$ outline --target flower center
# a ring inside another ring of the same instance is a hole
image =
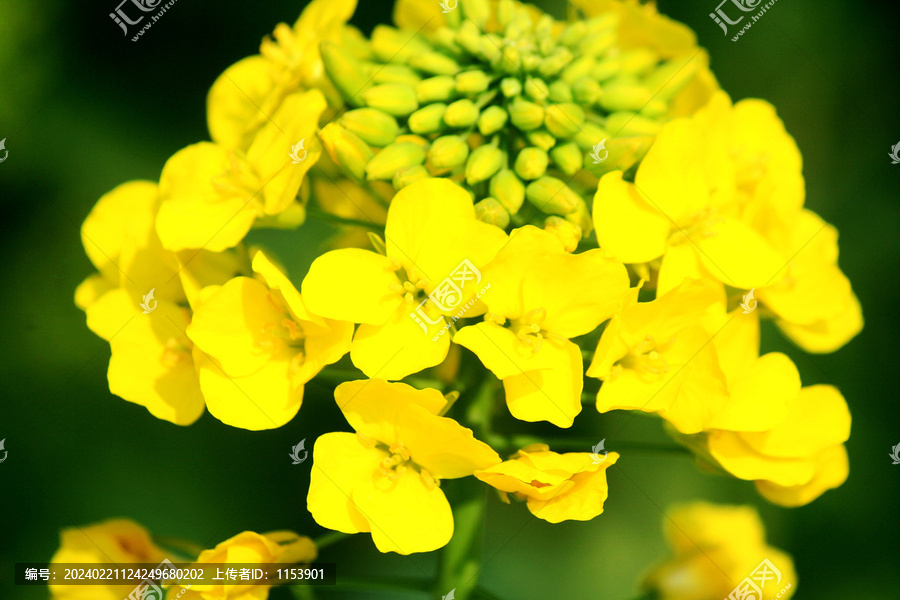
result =
[[[653,336],[648,335],[637,345],[632,348],[629,353],[615,364],[613,373],[618,374],[624,369],[634,370],[643,379],[649,381],[656,381],[664,377],[670,367],[664,355],[665,350],[670,347],[674,339],[670,340],[664,344],[659,344]]]
[[[429,490],[440,487],[440,480],[432,475],[428,470],[414,462],[411,458],[410,452],[402,442],[396,442],[389,446],[357,432],[357,437],[363,445],[369,448],[376,448],[382,452],[384,456],[379,466],[380,474],[389,482],[396,481],[410,470],[417,472]]]

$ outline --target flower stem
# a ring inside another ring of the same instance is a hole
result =
[[[384,227],[374,222],[338,216],[321,210],[314,207],[307,207],[307,216],[334,223],[368,228],[377,231],[383,231]]]
[[[332,531],[321,536],[317,539],[313,540],[318,549],[325,548],[351,536],[349,534],[338,531]]]

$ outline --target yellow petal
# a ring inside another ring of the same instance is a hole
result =
[[[291,372],[292,362],[296,354],[295,350],[288,348],[264,363],[260,369],[246,376],[240,377],[229,376],[208,356],[198,349],[194,354],[199,371],[200,384],[209,412],[225,424],[253,431],[278,428],[290,421],[299,410],[303,396],[303,387],[295,385]]]
[[[425,27],[431,30],[436,30],[446,24],[446,18],[442,13],[439,6],[432,6],[433,3],[427,0],[398,0],[394,7],[393,20],[399,28],[417,31]]]
[[[115,288],[110,281],[97,274],[87,277],[76,289],[75,298],[75,303],[78,308],[85,310],[107,292]]]
[[[352,363],[370,377],[378,377],[389,380],[399,379],[441,363],[446,356],[450,345],[449,333],[439,334],[443,327],[443,322],[434,325],[426,323],[427,333],[410,315],[410,311],[402,305],[384,325],[360,325],[353,340],[350,351]]]
[[[768,480],[783,486],[804,485],[812,479],[815,473],[815,460],[800,458],[778,458],[759,453],[746,443],[744,435],[728,431],[714,430],[709,434],[708,443],[710,455],[726,470],[736,477],[749,481]]]
[[[715,225],[709,235],[690,234],[691,241],[684,242],[695,246],[698,252],[697,256],[704,266],[715,278],[732,287],[747,289],[766,286],[782,277],[786,259],[776,252],[768,242],[757,232],[742,222],[723,216]]]
[[[393,481],[385,477],[370,477],[361,479],[354,487],[352,497],[370,523],[373,541],[380,552],[395,552],[406,555],[417,552],[428,552],[442,547],[447,544],[452,536],[454,527],[450,505],[440,488],[432,484],[427,484],[424,478],[413,469],[407,469],[400,477]]]
[[[680,286],[686,279],[700,280],[713,278],[700,261],[695,247],[689,242],[668,246],[662,260],[659,270],[657,282],[657,298]]]
[[[741,378],[729,385],[729,399],[723,410],[714,416],[708,423],[708,427],[736,431],[765,431],[775,427],[787,417],[791,405],[796,399],[801,387],[800,377],[796,367],[789,357],[781,353],[773,352],[761,357],[751,365]]]
[[[803,506],[813,501],[826,491],[840,486],[845,482],[849,474],[849,463],[846,450],[843,445],[837,445],[822,451],[817,458],[815,475],[807,484],[795,486],[781,486],[769,481],[757,481],[756,486],[760,494],[772,502],[782,506],[791,507]]]
[[[623,262],[628,263],[641,263],[650,261],[662,255],[665,251],[671,223],[667,217],[642,198],[633,184],[623,181],[621,171],[613,171],[603,176],[599,182],[593,205],[593,220],[599,246]]]
[[[748,444],[759,452],[768,456],[789,457],[809,457],[829,447],[843,443],[849,438],[851,421],[849,410],[843,397],[833,385],[813,385],[801,389],[791,406],[787,417],[775,427],[765,432],[744,434],[744,438]]]
[[[214,180],[220,182],[232,172],[232,160],[241,165],[241,159],[230,156],[225,149],[210,143],[203,142],[183,149],[169,159],[163,169],[160,181],[160,193],[162,201],[156,221],[156,229],[163,246],[167,249],[174,251],[190,248],[203,248],[217,253],[237,245],[245,236],[259,213],[260,205],[260,190],[254,191],[239,190],[235,188],[223,191],[214,186]],[[245,164],[237,168],[244,169],[250,168]]]
[[[247,153],[247,161],[254,166],[264,188],[264,212],[268,215],[276,215],[286,209],[295,199],[307,172],[318,160],[321,153],[321,145],[315,133],[318,126],[318,120],[326,106],[325,98],[319,90],[315,89],[303,93],[297,92],[286,97],[276,112],[257,134]],[[296,165],[290,156],[291,148],[303,140],[305,157]]]
[[[216,79],[209,92],[207,100],[207,119],[211,137],[215,142],[228,149],[245,151],[249,146],[257,130],[267,119],[260,109],[274,86],[270,76],[271,64],[261,55],[253,55],[245,58],[230,66]]]
[[[258,371],[272,358],[273,346],[266,343],[270,330],[282,327],[281,323],[288,315],[269,301],[269,291],[261,282],[245,277],[238,277],[228,281],[196,310],[187,331],[190,338],[202,350],[216,360],[226,374],[237,377],[242,377]]]
[[[301,286],[303,298],[307,307],[315,314],[334,319],[358,323],[381,325],[394,316],[403,301],[402,296],[390,287],[401,282],[394,272],[392,262],[389,258],[370,251],[352,248],[329,251],[318,257],[312,264]]]
[[[323,527],[347,533],[370,532],[368,520],[352,500],[353,489],[361,480],[374,477],[385,454],[373,447],[364,446],[356,435],[341,432],[323,434],[317,438],[313,451],[313,465],[311,470],[309,490],[307,497],[307,507],[317,523]]]
[[[551,523],[559,523],[566,520],[586,521],[602,514],[609,491],[607,482],[606,469],[615,464],[620,456],[616,453],[611,452],[606,455],[606,460],[599,465],[590,464],[571,478],[573,486],[569,489],[547,500],[533,498],[529,498],[527,504],[529,511],[536,516]]]

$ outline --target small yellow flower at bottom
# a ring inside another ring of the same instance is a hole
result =
[[[136,522],[125,519],[113,519],[87,526],[67,528],[60,532],[60,546],[51,559],[51,563],[113,563],[126,565],[130,563],[148,563],[159,564],[165,557],[163,551],[154,544],[148,531]],[[107,585],[101,584],[79,585],[62,585],[50,583],[49,588],[53,600],[121,600],[130,594],[135,585]]]
[[[406,554],[436,550],[447,544],[452,536],[454,527],[450,505],[440,487],[440,480],[463,477],[500,462],[499,456],[486,444],[474,438],[471,431],[449,418],[437,416],[446,403],[445,398],[435,389],[418,390],[405,384],[374,379],[342,383],[335,391],[335,399],[356,434],[340,432],[327,433],[317,439],[313,452],[313,465],[307,502],[314,519],[322,526],[347,533],[370,532],[379,551]]]
[[[761,587],[762,596],[754,595],[757,600],[787,600],[794,594],[797,578],[791,557],[780,550],[766,544],[763,525],[755,509],[749,506],[716,505],[699,502],[678,507],[669,511],[663,523],[666,537],[674,552],[671,558],[652,569],[642,584],[643,588],[655,591],[659,600],[698,600],[732,598],[731,593],[736,587],[744,585],[762,565],[766,566],[765,585]]]
[[[513,493],[517,498],[526,500],[529,511],[537,517],[553,523],[569,520],[589,521],[603,512],[608,493],[606,469],[616,463],[619,457],[618,453],[607,453],[604,459],[588,453],[572,453],[560,454],[549,451],[528,452],[521,449],[514,459],[475,472],[476,477],[505,493]]]
[[[201,553],[195,563],[196,565],[209,564],[287,564],[313,562],[317,556],[317,548],[311,539],[289,531],[280,531],[261,534],[250,531],[245,531]],[[217,584],[194,584],[189,587],[176,585],[170,589],[167,598],[177,597],[181,600],[265,600],[268,596],[271,586],[255,584]]]

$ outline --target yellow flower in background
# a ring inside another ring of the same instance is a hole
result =
[[[282,531],[260,534],[250,531],[245,531],[201,553],[194,564],[276,564],[306,563],[314,561],[318,554],[317,547],[311,539],[289,531]],[[268,597],[271,586],[265,585],[232,583],[224,584],[195,584],[188,586],[173,585],[166,594],[169,599],[177,597],[184,600],[264,600]]]
[[[792,557],[766,543],[763,524],[753,507],[719,505],[699,502],[681,506],[668,511],[663,526],[667,541],[673,550],[673,556],[653,569],[644,580],[641,586],[656,593],[661,600],[720,600],[728,597],[736,589],[742,589],[742,594],[752,590],[752,596],[741,595],[737,597],[765,600],[786,600],[793,596],[797,583]],[[749,579],[762,593],[761,597],[745,582]]]
[[[829,489],[840,486],[846,479],[849,471],[844,442],[849,438],[851,418],[845,400],[836,388],[826,385],[816,385],[802,388],[789,405],[786,417],[774,426],[763,431],[742,431],[714,430],[709,433],[708,448],[710,455],[726,470],[736,477],[757,482],[758,490],[771,501],[788,506],[797,506],[810,502]]]
[[[500,462],[499,456],[486,444],[475,439],[471,431],[449,418],[438,416],[446,404],[445,398],[435,389],[417,390],[405,384],[373,379],[342,383],[335,391],[335,400],[356,433],[333,432],[320,436],[315,444],[307,505],[318,525],[347,533],[371,532],[374,543],[381,552],[411,553],[432,551],[447,545],[453,533],[453,518],[450,506],[440,487],[440,480],[465,477]]]
[[[296,289],[282,272],[260,250],[253,258],[253,269],[259,278],[237,277],[220,286],[207,288],[186,333],[200,350],[197,357],[200,386],[211,414],[226,424],[252,430],[281,427],[297,414],[303,398],[303,386],[325,366],[335,362],[349,351],[353,327],[352,323],[324,319],[310,312]]]
[[[110,342],[111,352],[108,374],[110,391],[126,400],[144,406],[156,417],[181,425],[191,424],[202,414],[204,405],[192,356],[193,345],[183,332],[190,320],[190,311],[185,306],[191,283],[228,277],[239,271],[237,256],[228,253],[218,254],[207,251],[187,255],[164,251],[155,232],[154,224],[159,204],[158,187],[154,183],[137,181],[123,184],[102,197],[82,225],[82,238],[87,254],[100,272],[84,281],[76,291],[75,303],[86,311],[88,327],[102,338]]]
[[[315,135],[319,118],[326,106],[324,96],[317,90],[289,95],[255,136],[246,154],[213,143],[203,142],[184,148],[167,161],[160,178],[160,192],[162,201],[156,223],[157,232],[164,248],[175,251],[190,248],[203,248],[213,251],[222,251],[238,244],[259,218],[281,217],[292,223],[303,223],[305,208],[295,201],[307,172],[320,157],[321,147]],[[305,141],[306,157],[299,162],[292,161],[290,154],[292,147],[301,140]]]
[[[586,375],[603,381],[597,396],[597,408],[599,412],[621,409],[658,413],[683,433],[697,433],[705,429],[713,415],[726,403],[728,392],[714,345],[709,343],[713,334],[704,327],[704,317],[725,302],[721,287],[709,281],[689,280],[652,302],[638,303],[636,289],[603,332]]]
[[[602,513],[609,492],[606,474],[606,470],[618,461],[619,455],[613,452],[607,453],[604,461],[598,463],[590,453],[572,453],[560,454],[548,451],[547,445],[537,445],[541,447],[520,450],[511,460],[475,472],[476,477],[504,493],[513,493],[518,499],[526,500],[529,511],[537,517],[552,523],[557,523],[567,520],[583,521],[592,519]]]
[[[589,333],[612,315],[629,286],[628,275],[623,265],[600,250],[592,250],[578,254],[569,254],[556,236],[530,225],[511,232],[509,242],[484,269],[484,277],[492,286],[483,298],[489,309],[484,322],[460,329],[453,341],[473,351],[487,368],[503,381],[510,413],[516,418],[527,421],[548,421],[560,427],[569,427],[581,409],[581,393],[583,385],[583,368],[580,348],[569,339]]]
[[[163,551],[155,545],[146,529],[133,521],[125,519],[113,519],[87,526],[77,527],[62,530],[60,534],[60,546],[51,559],[51,563],[113,563],[126,565],[130,563],[148,563],[159,564],[165,557]],[[130,594],[135,585],[62,585],[51,583],[49,587],[53,600],[121,600]]]
[[[337,105],[340,100],[324,73],[319,47],[321,41],[328,40],[347,43],[354,35],[359,36],[357,31],[344,25],[356,9],[356,0],[314,0],[305,8],[293,27],[282,23],[275,27],[274,38],[265,38],[261,44],[260,53],[243,59],[226,69],[211,87],[207,101],[207,119],[212,140],[227,150],[247,151],[257,133],[278,110],[287,95],[299,89],[320,88],[333,104]]]
[[[432,339],[444,327],[444,317],[456,313],[456,306],[467,304],[478,291],[469,283],[455,307],[445,311],[427,297],[466,260],[477,269],[486,264],[505,243],[507,236],[500,228],[477,221],[470,196],[454,182],[442,179],[427,179],[410,184],[396,194],[388,211],[386,227],[386,255],[354,248],[330,251],[315,259],[302,284],[303,296],[310,311],[328,318],[360,324],[353,339],[350,359],[366,376],[399,379],[444,361],[449,347],[449,336]],[[425,332],[411,316],[418,310],[428,313],[430,321]],[[465,315],[476,316],[483,311],[476,302]]]

